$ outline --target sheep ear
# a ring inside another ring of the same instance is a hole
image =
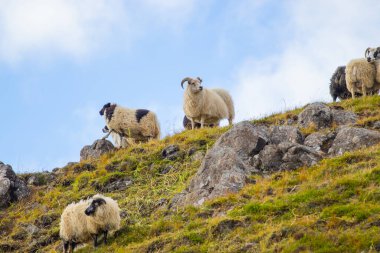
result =
[[[199,77],[196,78],[200,81],[200,82],[201,84],[203,80]]]

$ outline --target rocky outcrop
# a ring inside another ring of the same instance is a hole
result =
[[[11,165],[6,165],[0,161],[0,209],[9,206],[9,204],[13,202],[18,201],[29,196],[30,192],[29,188],[27,187],[25,182],[18,177],[16,175],[12,169]]]
[[[380,142],[380,132],[363,128],[351,127],[343,127],[338,130],[337,135],[333,142],[331,147],[328,152],[329,154],[334,156],[338,155],[342,155],[344,152],[358,149],[364,147],[368,147],[376,144]]]
[[[317,129],[321,129],[330,127],[334,124],[340,126],[338,125],[343,125],[354,124],[358,118],[356,114],[352,112],[343,110],[343,108],[335,107],[337,108],[331,108],[325,104],[317,102],[318,103],[313,103],[306,106],[304,110],[299,114],[298,121],[298,126],[305,128],[310,127],[314,127]]]
[[[288,125],[276,126],[254,125],[249,122],[242,122],[236,125],[220,137],[212,148],[207,152],[197,173],[192,179],[188,188],[173,198],[169,206],[170,208],[188,205],[201,205],[207,200],[230,193],[240,191],[247,183],[253,183],[250,176],[254,174],[265,174],[315,165],[319,161],[327,156],[339,155],[345,152],[368,146],[374,145],[380,142],[380,133],[376,131],[362,128],[356,128],[352,126],[357,120],[357,115],[342,108],[335,107],[331,108],[323,103],[315,103],[307,106],[298,116],[298,126],[302,128],[313,127],[320,130],[309,135],[305,138],[297,126]],[[169,146],[168,150],[178,150]],[[335,126],[340,126],[337,130],[333,130]],[[166,152],[170,154],[174,152]]]
[[[115,149],[113,145],[110,141],[104,139],[100,139],[98,140],[97,140],[91,145],[84,146],[80,152],[80,161],[97,158],[104,154],[112,151]]]

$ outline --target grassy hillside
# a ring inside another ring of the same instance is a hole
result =
[[[334,158],[324,159],[313,167],[278,173],[265,177],[257,175],[252,177],[257,183],[246,186],[241,192],[213,200],[200,207],[188,207],[183,210],[167,210],[167,203],[177,193],[182,191],[196,172],[201,162],[188,154],[195,152],[206,152],[227,128],[185,131],[163,140],[141,144],[103,156],[98,160],[85,162],[62,169],[56,179],[45,186],[34,187],[32,196],[28,199],[0,212],[0,251],[30,252],[54,252],[60,248],[59,231],[59,216],[67,204],[104,190],[104,186],[118,178],[128,178],[133,182],[125,191],[103,193],[117,200],[123,212],[122,228],[115,237],[111,237],[107,246],[102,246],[94,251],[92,245],[86,246],[76,252],[372,252],[380,251],[380,145],[350,153]],[[380,96],[332,104],[355,112],[361,117],[357,125],[369,127],[380,118]],[[254,122],[269,124],[282,124],[288,119],[295,118],[301,110],[297,109],[285,113],[272,115]],[[171,144],[179,144],[181,155],[173,161],[161,158],[162,149]],[[31,224],[39,228],[35,233],[26,233]],[[315,129],[302,129],[305,134],[311,133]]]

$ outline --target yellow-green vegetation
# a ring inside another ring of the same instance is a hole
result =
[[[67,204],[92,195],[114,180],[126,177],[133,182],[126,190],[107,193],[103,193],[117,200],[123,212],[122,229],[110,238],[107,246],[102,245],[95,250],[90,243],[76,252],[262,252],[375,252],[380,250],[380,145],[346,154],[339,157],[325,159],[312,167],[277,173],[267,176],[254,175],[255,184],[249,184],[238,193],[229,195],[212,200],[199,207],[188,207],[176,210],[167,208],[167,201],[186,187],[202,162],[189,156],[189,152],[206,152],[228,128],[209,128],[207,129],[185,131],[159,141],[154,141],[105,155],[99,159],[65,167],[50,186],[35,187],[31,197],[0,212],[0,251],[28,252],[35,249],[41,252],[54,252],[60,250],[59,229],[59,216]],[[374,122],[380,115],[380,97],[376,96],[330,104],[357,112],[361,118],[359,124],[370,126],[365,122]],[[282,120],[297,116],[301,109],[297,109],[283,114],[276,114],[256,122],[268,124],[280,124]],[[163,159],[161,151],[170,144],[180,145],[180,156],[175,160]],[[26,224],[33,224],[41,227],[43,217],[51,217],[54,221],[35,234],[24,234]],[[168,165],[170,169],[166,174],[161,173]]]

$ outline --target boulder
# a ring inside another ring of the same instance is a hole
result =
[[[358,118],[358,116],[354,113],[353,112],[340,109],[341,110],[333,109],[332,110],[333,123],[337,125],[344,125],[355,124]]]
[[[374,145],[380,142],[380,134],[378,131],[355,127],[345,126],[346,127],[341,127],[338,131],[337,135],[333,142],[331,147],[328,152],[331,156],[341,155],[345,152],[355,150],[360,148],[367,147]]]
[[[163,149],[162,153],[162,157],[166,159],[173,160],[175,160],[181,156],[180,152],[180,149],[178,145],[170,145]]]
[[[327,128],[331,126],[333,122],[333,116],[331,110],[327,105],[323,103],[317,102],[318,103],[313,103],[306,106],[304,110],[299,114],[298,119],[298,125],[304,128],[310,127],[312,126],[317,128],[318,129]]]
[[[284,125],[280,126],[275,126],[271,127],[270,140],[271,144],[278,144],[282,142],[289,142],[302,144],[304,139],[303,135],[302,134],[297,127],[293,126]]]
[[[323,151],[321,152],[327,153],[331,146],[336,136],[336,132],[327,132],[329,133],[323,132],[316,132],[309,135],[305,138],[304,145],[312,148],[317,151]]]
[[[84,146],[80,152],[80,161],[91,159],[95,159],[106,153],[113,151],[115,149],[113,145],[110,141],[104,139],[101,139],[97,140],[91,145]]]
[[[30,195],[30,191],[25,182],[18,177],[16,175],[12,169],[11,165],[6,165],[0,161],[0,209],[8,206],[12,202],[18,201]]]

